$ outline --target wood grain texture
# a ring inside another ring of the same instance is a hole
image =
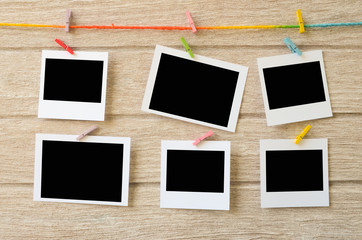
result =
[[[301,35],[297,29],[198,31],[196,35],[189,31],[122,30],[103,30],[71,29],[69,34],[60,29],[39,29],[0,27],[0,205],[0,239],[362,239],[362,153],[360,141],[362,126],[361,79],[362,27],[345,27],[318,29],[308,29]],[[209,128],[147,113],[140,111],[155,46],[159,44],[182,50],[180,36],[185,37],[194,53],[250,67],[247,79],[236,132],[232,133],[216,130],[210,140],[231,140],[231,211],[215,211],[159,209],[160,155],[161,140],[192,140],[207,132]],[[154,25],[188,26],[185,10],[190,11],[197,26],[238,25],[297,24],[295,10],[301,8],[305,24],[361,21],[362,4],[357,0],[346,1],[343,5],[338,0],[302,1],[238,1],[234,0],[168,1],[89,1],[1,0],[0,5],[0,22],[51,24],[64,25],[65,7],[73,10],[71,25]],[[130,195],[128,207],[38,202],[33,201],[33,182],[35,139],[35,133],[77,134],[95,124],[100,125],[93,135],[131,137]],[[329,138],[330,207],[313,208],[260,209],[259,159],[259,139],[295,138],[307,123],[313,126],[306,138]],[[54,41],[55,37],[61,39],[75,50],[84,51],[109,51],[109,60],[106,109],[106,120],[102,122],[37,119],[41,55],[41,49],[61,50]],[[256,58],[290,53],[282,40],[288,35],[302,51],[322,49],[334,117],[267,128],[266,123]]]
[[[217,211],[166,209],[159,209],[159,183],[130,184],[130,202],[128,207],[99,206],[82,204],[32,202],[32,184],[3,184],[0,190],[0,203],[2,207],[2,239],[16,238],[29,239],[49,238],[76,239],[195,239],[201,238],[208,239],[272,239],[310,239],[314,238],[327,239],[358,239],[362,234],[360,213],[362,209],[360,202],[362,195],[358,183],[351,182],[331,183],[330,198],[332,203],[330,207],[308,208],[261,209],[259,197],[259,183],[239,183],[231,185],[231,211]],[[21,228],[21,232],[16,230]]]

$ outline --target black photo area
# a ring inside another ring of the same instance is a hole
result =
[[[47,58],[45,65],[44,94],[44,100],[67,101],[82,102],[101,103],[102,91],[103,65],[103,61],[91,60],[80,60],[58,59],[53,59]]]
[[[322,150],[275,150],[271,151],[266,151],[266,191],[269,192],[304,191],[323,191],[323,161]]]
[[[200,192],[224,193],[224,169],[225,155],[224,151],[211,151],[181,150],[167,150],[166,191]]]
[[[51,198],[81,200],[121,202],[122,198],[122,178],[123,156],[123,144],[78,142],[54,141],[43,140],[41,184],[41,198]]]
[[[267,95],[270,110],[281,108],[297,106],[298,105],[308,104],[326,101],[320,64],[320,61],[312,62],[291,65],[266,68],[263,69],[264,76]]]
[[[227,128],[238,78],[239,74],[238,72],[190,60],[177,57],[162,53],[159,65],[152,95],[149,108],[158,111],[222,126]]]

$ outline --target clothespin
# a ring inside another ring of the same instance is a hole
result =
[[[302,16],[301,11],[299,8],[296,12],[298,20],[299,26],[300,26],[299,31],[301,33],[305,32],[305,30]]]
[[[189,11],[186,11],[186,14],[189,21],[190,25],[192,29],[192,32],[195,33],[197,32],[195,31],[197,31],[192,18]]]
[[[88,134],[98,128],[99,127],[95,125],[93,126],[92,127],[88,129],[76,138],[77,140],[81,140],[83,138]]]
[[[73,50],[66,45],[60,40],[59,39],[55,39],[55,43],[56,42],[67,51],[71,54],[73,55],[74,54]]]
[[[293,53],[297,53],[300,57],[302,54],[302,53],[297,47],[291,40],[289,37],[284,38],[283,40],[288,47]]]
[[[206,134],[199,138],[194,141],[193,144],[193,145],[197,146],[196,145],[206,138],[212,136],[213,134],[213,133],[211,130],[206,133]]]
[[[191,49],[183,37],[181,37],[182,44],[183,44],[186,50],[189,54],[191,57],[192,58],[194,58],[194,55],[192,51],[191,50]]]
[[[310,129],[312,127],[309,125],[307,125],[301,133],[296,137],[295,144],[298,144],[307,133]]]
[[[65,32],[69,32],[70,19],[71,15],[71,11],[70,9],[66,9],[65,25]]]

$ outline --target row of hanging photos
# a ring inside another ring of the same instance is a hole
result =
[[[292,52],[297,54],[301,57],[302,53],[298,48],[291,40],[289,37],[283,38],[283,40],[287,46]],[[296,11],[299,27],[300,25],[299,32],[303,33],[305,30],[302,16],[300,8]],[[65,32],[69,32],[70,21],[71,15],[71,10],[66,8],[65,27]],[[307,125],[303,131],[295,138],[295,144],[298,144],[304,137],[311,127],[310,125]],[[193,33],[198,32],[196,27],[189,11],[186,11],[186,15]],[[210,130],[204,135],[196,139],[193,143],[195,146],[205,139],[215,134]],[[80,140],[90,133],[97,129],[99,126],[92,126],[77,137],[76,140]],[[74,51],[68,46],[59,39],[54,40],[64,49],[73,55]],[[186,41],[182,36],[181,41],[185,48],[185,49],[189,54],[191,58],[194,58],[194,55]]]

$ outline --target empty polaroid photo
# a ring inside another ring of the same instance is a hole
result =
[[[235,132],[247,74],[248,68],[243,66],[209,58],[197,55],[192,59],[187,52],[161,46],[157,45],[155,51],[141,110],[148,112],[190,122],[228,131]]]
[[[295,207],[312,207],[329,206],[328,160],[328,139],[303,139],[299,144],[295,144],[293,139],[277,139],[273,140],[260,140],[260,171],[261,193],[261,208],[268,208]]]
[[[167,208],[197,209],[220,210],[229,210],[230,186],[230,142],[224,141],[205,141],[197,146],[192,145],[193,141],[162,141],[161,158],[161,191],[160,208]]]
[[[261,58],[257,58],[258,64],[259,72],[267,122],[268,126],[290,123],[321,118],[332,117],[332,112],[328,90],[324,65],[323,61],[322,50],[317,51],[303,52],[302,57],[295,54],[291,54]]]
[[[60,202],[128,206],[129,179],[130,151],[130,138],[116,137],[87,136],[80,141],[76,140],[77,135],[36,134],[35,164],[34,179],[34,201]]]
[[[107,75],[108,56],[108,52],[84,52],[76,51],[73,56],[66,51],[54,51],[42,50],[42,56],[41,73],[39,98],[38,117],[43,118],[85,120],[104,121],[105,110]]]

